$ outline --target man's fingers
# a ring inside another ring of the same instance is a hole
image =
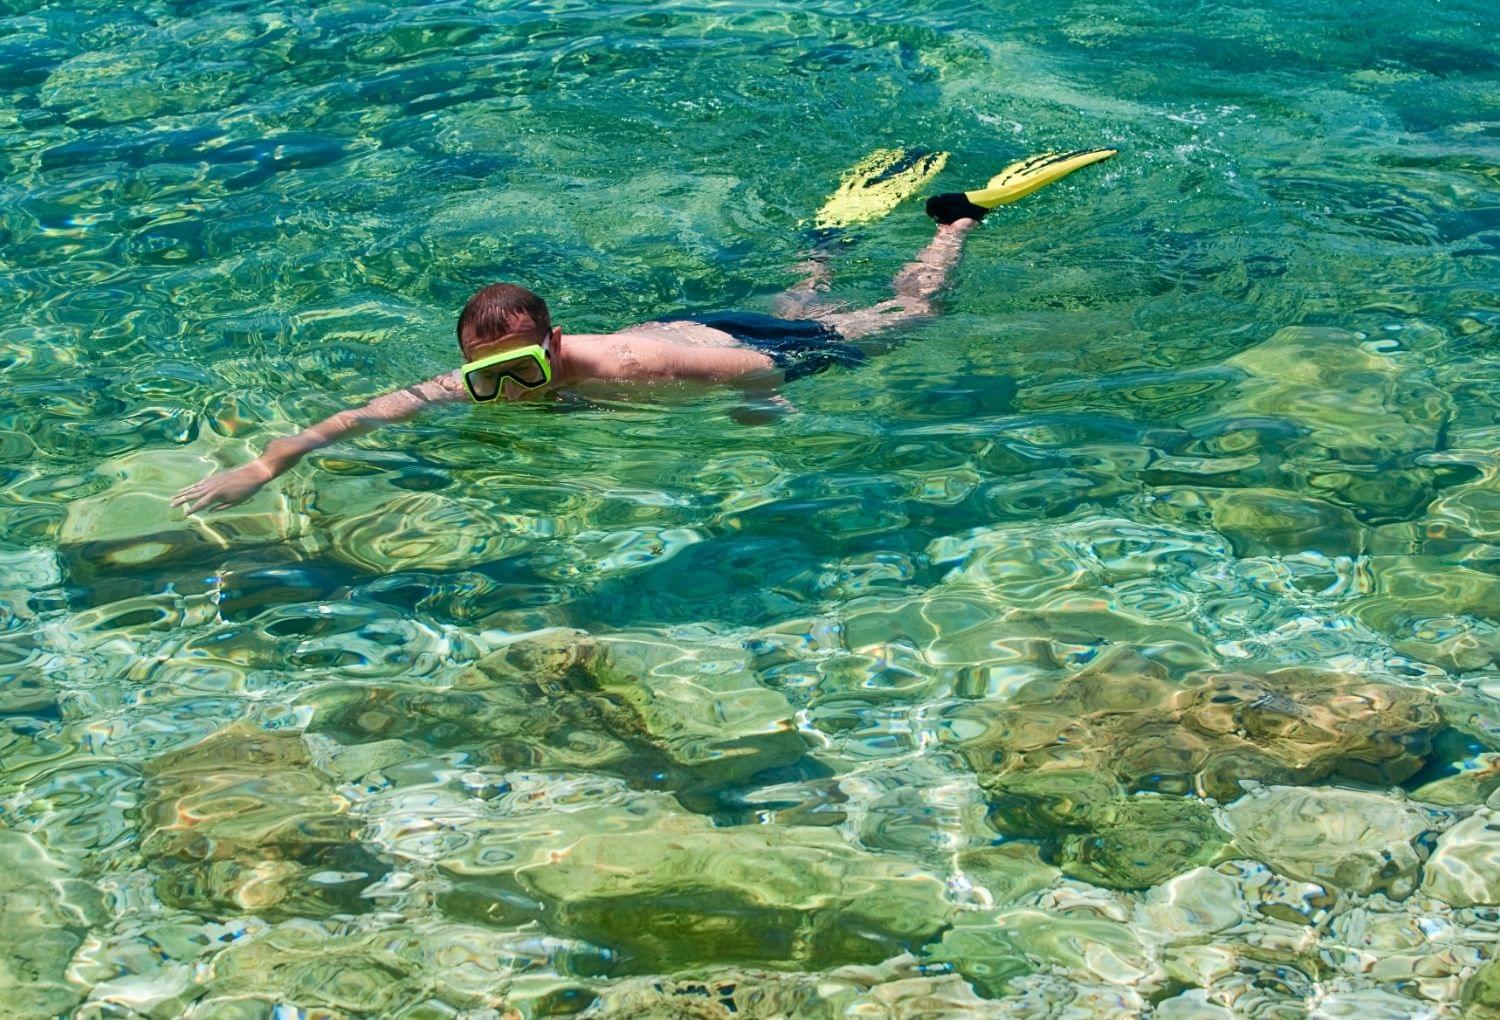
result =
[[[215,475],[181,489],[169,501],[171,506],[183,508],[185,513],[192,514],[203,510],[216,511],[236,505],[255,492],[258,486],[246,493],[243,486],[236,485],[229,481],[215,481],[221,476]]]

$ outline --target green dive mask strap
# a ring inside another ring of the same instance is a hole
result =
[[[466,363],[460,369],[471,398],[478,402],[494,401],[500,395],[504,380],[509,379],[528,391],[551,383],[552,373],[548,351],[543,345],[533,344],[508,350]],[[493,368],[495,377],[494,390],[483,396],[485,388],[476,388],[474,374]]]

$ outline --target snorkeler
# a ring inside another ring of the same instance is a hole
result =
[[[523,287],[501,283],[482,288],[467,302],[457,322],[458,345],[467,363],[458,369],[372,399],[362,407],[341,411],[296,435],[271,441],[257,459],[181,489],[170,502],[190,512],[221,509],[242,502],[315,450],[381,425],[405,420],[432,406],[468,401],[527,400],[561,389],[582,392],[631,384],[691,383],[731,385],[778,400],[776,386],[838,365],[855,366],[867,359],[855,341],[933,316],[935,298],[959,258],[966,235],[996,206],[1014,201],[1079,168],[1115,155],[1113,149],[1041,154],[1008,167],[979,190],[938,195],[926,201],[926,213],[937,222],[936,236],[893,279],[894,297],[867,308],[843,312],[819,300],[827,285],[827,264],[816,258],[804,264],[808,276],[775,299],[773,315],[739,312],[671,316],[605,334],[566,334],[552,323],[546,302]],[[882,149],[853,170],[814,222],[822,233],[881,216],[937,174],[947,156]]]

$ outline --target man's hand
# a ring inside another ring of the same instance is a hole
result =
[[[217,473],[201,481],[180,490],[170,501],[170,505],[184,507],[186,513],[195,513],[202,509],[219,510],[240,503],[256,493],[278,473],[259,459],[237,468]]]

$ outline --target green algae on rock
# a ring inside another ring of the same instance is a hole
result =
[[[218,468],[219,459],[240,460],[246,453],[242,443],[221,451],[204,443],[191,447],[131,452],[102,462],[93,470],[104,484],[97,491],[69,503],[57,537],[70,573],[85,579],[108,573],[127,574],[145,569],[158,569],[175,561],[191,563],[232,548],[241,549],[291,543],[308,532],[307,517],[291,511],[286,493],[269,493],[250,504],[210,517],[190,517],[173,521],[166,502],[173,492]]]
[[[1492,960],[1476,971],[1464,986],[1462,993],[1462,1004],[1469,1013],[1478,1020],[1492,1020],[1500,1017],[1500,960]]]
[[[1440,721],[1433,697],[1424,691],[1346,673],[1290,668],[1259,675],[1194,673],[1174,682],[1162,665],[1121,651],[1062,681],[1043,679],[1028,684],[1003,703],[960,703],[947,718],[966,722],[956,746],[987,789],[1003,797],[1019,785],[1054,784],[1071,774],[1093,800],[1108,786],[1187,793],[1227,800],[1239,795],[1241,781],[1307,783],[1338,775],[1362,781],[1395,783],[1420,770]]]
[[[1037,839],[1053,849],[1063,871],[1076,878],[1113,888],[1145,889],[1189,868],[1216,861],[1228,840],[1206,805],[1190,797],[1128,795],[1143,789],[1232,800],[1247,782],[1310,783],[1336,775],[1372,782],[1397,782],[1419,771],[1441,721],[1430,696],[1419,690],[1340,673],[1289,668],[1262,675],[1194,673],[1174,683],[1161,665],[1122,651],[1062,681],[1034,680],[992,711],[986,702],[958,704],[946,719],[949,730],[966,736],[955,742],[991,799],[991,824],[1009,835]],[[1407,868],[1403,896],[1415,875]]]
[[[691,810],[712,811],[724,806],[718,791],[746,786],[759,773],[794,765],[804,758],[810,743],[794,726],[792,708],[783,696],[757,683],[740,658],[707,648],[685,648],[618,635],[595,639],[576,631],[556,629],[509,642],[456,675],[451,688],[327,684],[303,697],[315,710],[309,729],[350,745],[376,739],[414,739],[439,747],[465,750],[507,767],[535,769],[586,769],[619,775],[645,787],[671,789]]]
[[[1213,862],[1225,848],[1229,837],[1216,822],[1211,808],[1196,799],[1145,794],[1109,801],[1088,818],[1089,831],[1063,836],[1058,853],[1061,870],[1071,877],[1113,889],[1144,889],[1153,887],[1193,867]]]
[[[1402,555],[1371,556],[1367,567],[1372,589],[1351,607],[1352,614],[1367,625],[1391,637],[1395,647],[1404,653],[1458,673],[1485,669],[1500,659],[1500,580],[1480,562],[1472,565],[1442,555],[1406,552]]]
[[[1386,477],[1392,457],[1437,449],[1439,433],[1452,412],[1450,396],[1426,378],[1427,373],[1371,346],[1347,331],[1293,325],[1279,330],[1270,338],[1227,359],[1226,363],[1247,372],[1250,377],[1240,386],[1240,395],[1224,404],[1219,413],[1264,416],[1289,420],[1305,431],[1305,440],[1291,445],[1289,456],[1313,464],[1379,466]],[[1357,511],[1393,511],[1398,507],[1384,507],[1392,487],[1362,486],[1359,475],[1349,475],[1345,481],[1324,485]],[[1430,483],[1431,472],[1406,468],[1424,477],[1418,485]],[[1374,507],[1360,500],[1374,497]]]
[[[995,845],[971,848],[960,853],[956,861],[957,868],[969,884],[983,888],[991,906],[1011,905],[1053,884],[1061,875],[1059,869],[1043,860],[1037,846],[1022,842],[1008,842]]]
[[[516,883],[543,902],[542,923],[556,933],[602,945],[619,956],[610,969],[618,973],[667,971],[719,962],[817,969],[846,962],[872,963],[937,936],[950,913],[941,879],[895,861],[853,851],[833,833],[819,827],[768,832],[762,827],[715,829],[664,822],[655,829],[626,834],[588,833],[542,861],[515,870]]]
[[[508,1005],[506,990],[532,951],[527,939],[423,916],[397,919],[376,915],[320,920],[289,918],[218,948],[217,953],[199,968],[191,1007],[182,1014],[195,1020],[216,1020],[220,1017],[265,1016],[268,1000],[294,1006],[306,1016],[451,1016],[463,1009],[501,1020],[519,1020],[520,1014]]]
[[[63,1015],[84,999],[88,991],[69,978],[68,970],[75,952],[85,940],[89,928],[103,918],[98,890],[73,875],[77,862],[49,851],[33,837],[0,825],[0,1011],[8,1016]]]
[[[372,907],[359,893],[389,869],[356,841],[361,823],[349,814],[349,803],[313,765],[300,733],[263,731],[247,724],[234,724],[197,743],[154,759],[146,766],[146,790],[140,811],[144,833],[140,851],[157,876],[156,889],[165,903],[189,909],[252,913],[272,917],[357,913]]]
[[[432,862],[441,883],[437,903],[446,917],[503,929],[536,923],[552,937],[593,946],[586,969],[618,976],[711,966],[716,961],[777,968],[817,969],[852,962],[875,962],[935,937],[953,912],[942,877],[894,857],[860,850],[826,827],[752,825],[718,828],[705,817],[684,812],[665,793],[643,793],[594,781],[574,788],[511,774],[517,788],[495,802],[434,789],[416,789],[412,800],[394,790],[366,805],[372,844],[414,864]],[[424,811],[430,825],[407,825],[411,805]]]
[[[1405,898],[1416,888],[1426,850],[1419,843],[1422,837],[1439,831],[1452,821],[1450,813],[1369,792],[1339,788],[1274,786],[1255,788],[1224,810],[1238,849],[1290,877],[1360,894],[1382,892],[1394,899]]]
[[[708,978],[627,978],[604,989],[586,1016],[603,1020],[777,1020],[789,1017],[828,1020],[851,1016],[922,1017],[931,1020],[954,1020],[991,1014],[996,1004],[979,997],[971,986],[956,974],[930,974],[926,966],[909,954],[901,954],[875,965],[849,965],[811,973],[745,970],[715,967]]]
[[[1364,549],[1365,537],[1358,520],[1348,509],[1314,496],[1285,489],[1262,487],[1214,489],[1167,489],[1155,494],[1155,511],[1167,520],[1194,519],[1206,516],[1213,529],[1228,539],[1235,553],[1240,557],[1290,555],[1312,550],[1331,557],[1359,555]]]
[[[1058,917],[1058,912],[1025,905],[1001,911],[960,915],[931,954],[934,960],[949,964],[987,998],[1002,999],[1012,992],[1015,980],[1039,971],[1063,972],[1086,983],[1093,981],[1126,986],[1152,982],[1155,970],[1148,948],[1120,921],[1081,909]]]
[[[672,783],[679,798],[690,810],[710,811],[722,804],[722,792],[751,785],[758,774],[791,767],[804,760],[812,742],[796,728],[795,712],[785,696],[760,684],[748,665],[748,653],[677,646],[652,638],[618,633],[598,642],[583,667],[606,725],[621,738],[655,748],[679,777]]]

